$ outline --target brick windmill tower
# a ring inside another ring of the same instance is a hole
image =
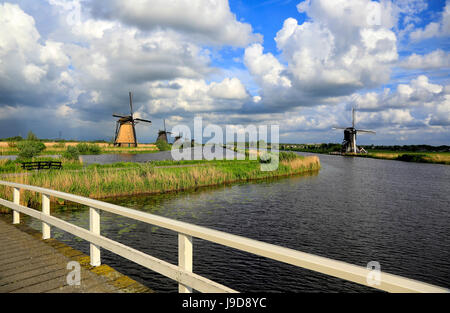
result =
[[[151,121],[143,119],[133,117],[132,98],[132,94],[133,93],[129,92],[130,106],[130,115],[126,116],[122,115],[113,114],[113,117],[119,118],[116,123],[116,129],[115,133],[114,146],[123,147],[137,147],[137,142],[136,135],[135,126],[139,121],[149,123],[151,124]]]
[[[342,143],[342,153],[365,153],[367,152],[363,149],[358,148],[356,144],[356,139],[357,133],[370,133],[375,134],[376,132],[375,131],[367,130],[359,130],[355,128],[355,110],[356,109],[352,108],[352,126],[350,127],[333,127],[333,129],[343,129],[344,131],[344,139]]]

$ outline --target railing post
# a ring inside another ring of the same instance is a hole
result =
[[[90,231],[96,235],[100,235],[100,214],[98,209],[93,209],[95,208],[90,207]],[[93,266],[97,266],[101,265],[100,254],[100,248],[96,245],[90,243],[90,264]]]
[[[50,215],[50,196],[45,194],[42,194],[42,213],[46,215]],[[42,238],[45,239],[49,239],[50,237],[50,225],[44,222],[42,222]]]
[[[178,259],[179,267],[187,271],[192,272],[193,268],[193,245],[192,236],[184,235],[186,234],[178,233],[178,246],[179,252]],[[192,293],[192,288],[179,283],[179,293]]]
[[[18,188],[14,188],[13,191],[13,201],[14,203],[19,205],[20,203],[20,189]],[[13,224],[19,224],[20,222],[20,213],[17,211],[13,210]]]

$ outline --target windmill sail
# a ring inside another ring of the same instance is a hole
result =
[[[357,133],[370,133],[375,134],[376,132],[375,131],[367,130],[359,130],[355,128],[356,121],[355,114],[355,109],[353,106],[352,111],[352,126],[350,127],[333,127],[333,129],[343,129],[344,131],[344,138],[342,144],[342,152],[347,153],[360,153],[364,152],[365,154],[365,149],[359,149],[356,144],[356,139]]]

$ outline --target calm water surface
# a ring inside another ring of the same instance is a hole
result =
[[[114,203],[155,214],[173,218],[326,257],[364,266],[370,261],[378,261],[381,265],[381,270],[449,288],[450,280],[450,166],[370,159],[320,155],[322,168],[319,174],[305,177],[294,177],[248,184],[236,184],[224,187],[164,195],[107,200]],[[320,291],[325,292],[366,292],[372,289],[221,246],[194,238],[194,271],[209,278],[239,291],[296,292]],[[103,235],[175,264],[177,263],[177,235],[170,231],[107,213],[101,212],[101,227]],[[102,249],[102,261],[159,292],[177,292],[177,285],[173,281]],[[86,208],[67,209],[51,213],[66,220],[87,228],[89,212]],[[53,236],[89,254],[89,246],[86,242],[53,228]],[[39,230],[41,224],[29,218],[28,223]]]
[[[87,155],[81,155],[80,158],[84,165],[95,164],[93,163],[103,164],[107,164],[119,162],[136,162],[141,163],[146,162],[166,160],[173,160],[174,158],[171,151],[161,151],[163,152],[131,154],[127,153],[113,154]],[[211,153],[218,153],[217,157],[219,157],[231,159],[239,157],[245,158],[244,154],[237,153],[229,149],[224,149],[222,146],[214,145],[203,148],[199,146],[192,148],[185,148],[187,159],[191,160],[198,159],[202,159],[202,151],[208,151]],[[207,159],[213,159],[213,156]]]

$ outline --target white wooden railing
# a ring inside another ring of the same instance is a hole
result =
[[[243,237],[151,214],[104,202],[44,188],[3,181],[0,184],[13,188],[13,202],[0,198],[0,204],[13,210],[13,224],[20,223],[20,213],[26,214],[42,221],[42,231],[43,239],[50,238],[50,227],[53,226],[90,242],[90,265],[97,266],[101,264],[100,255],[100,247],[105,249],[172,279],[179,283],[179,292],[190,292],[194,289],[201,292],[236,292],[236,291],[192,272],[193,266],[193,237],[199,238],[250,253],[336,277],[353,282],[390,292],[450,292],[447,289],[380,271],[376,285],[372,283],[367,278],[374,273],[370,269],[350,264]],[[102,236],[100,232],[100,217],[99,210],[105,211],[174,231],[178,233],[178,266],[156,258],[152,256]],[[90,225],[89,230],[77,226],[50,215],[50,196],[67,200],[90,207]],[[36,192],[42,194],[42,212],[23,206],[19,204],[21,189]]]

